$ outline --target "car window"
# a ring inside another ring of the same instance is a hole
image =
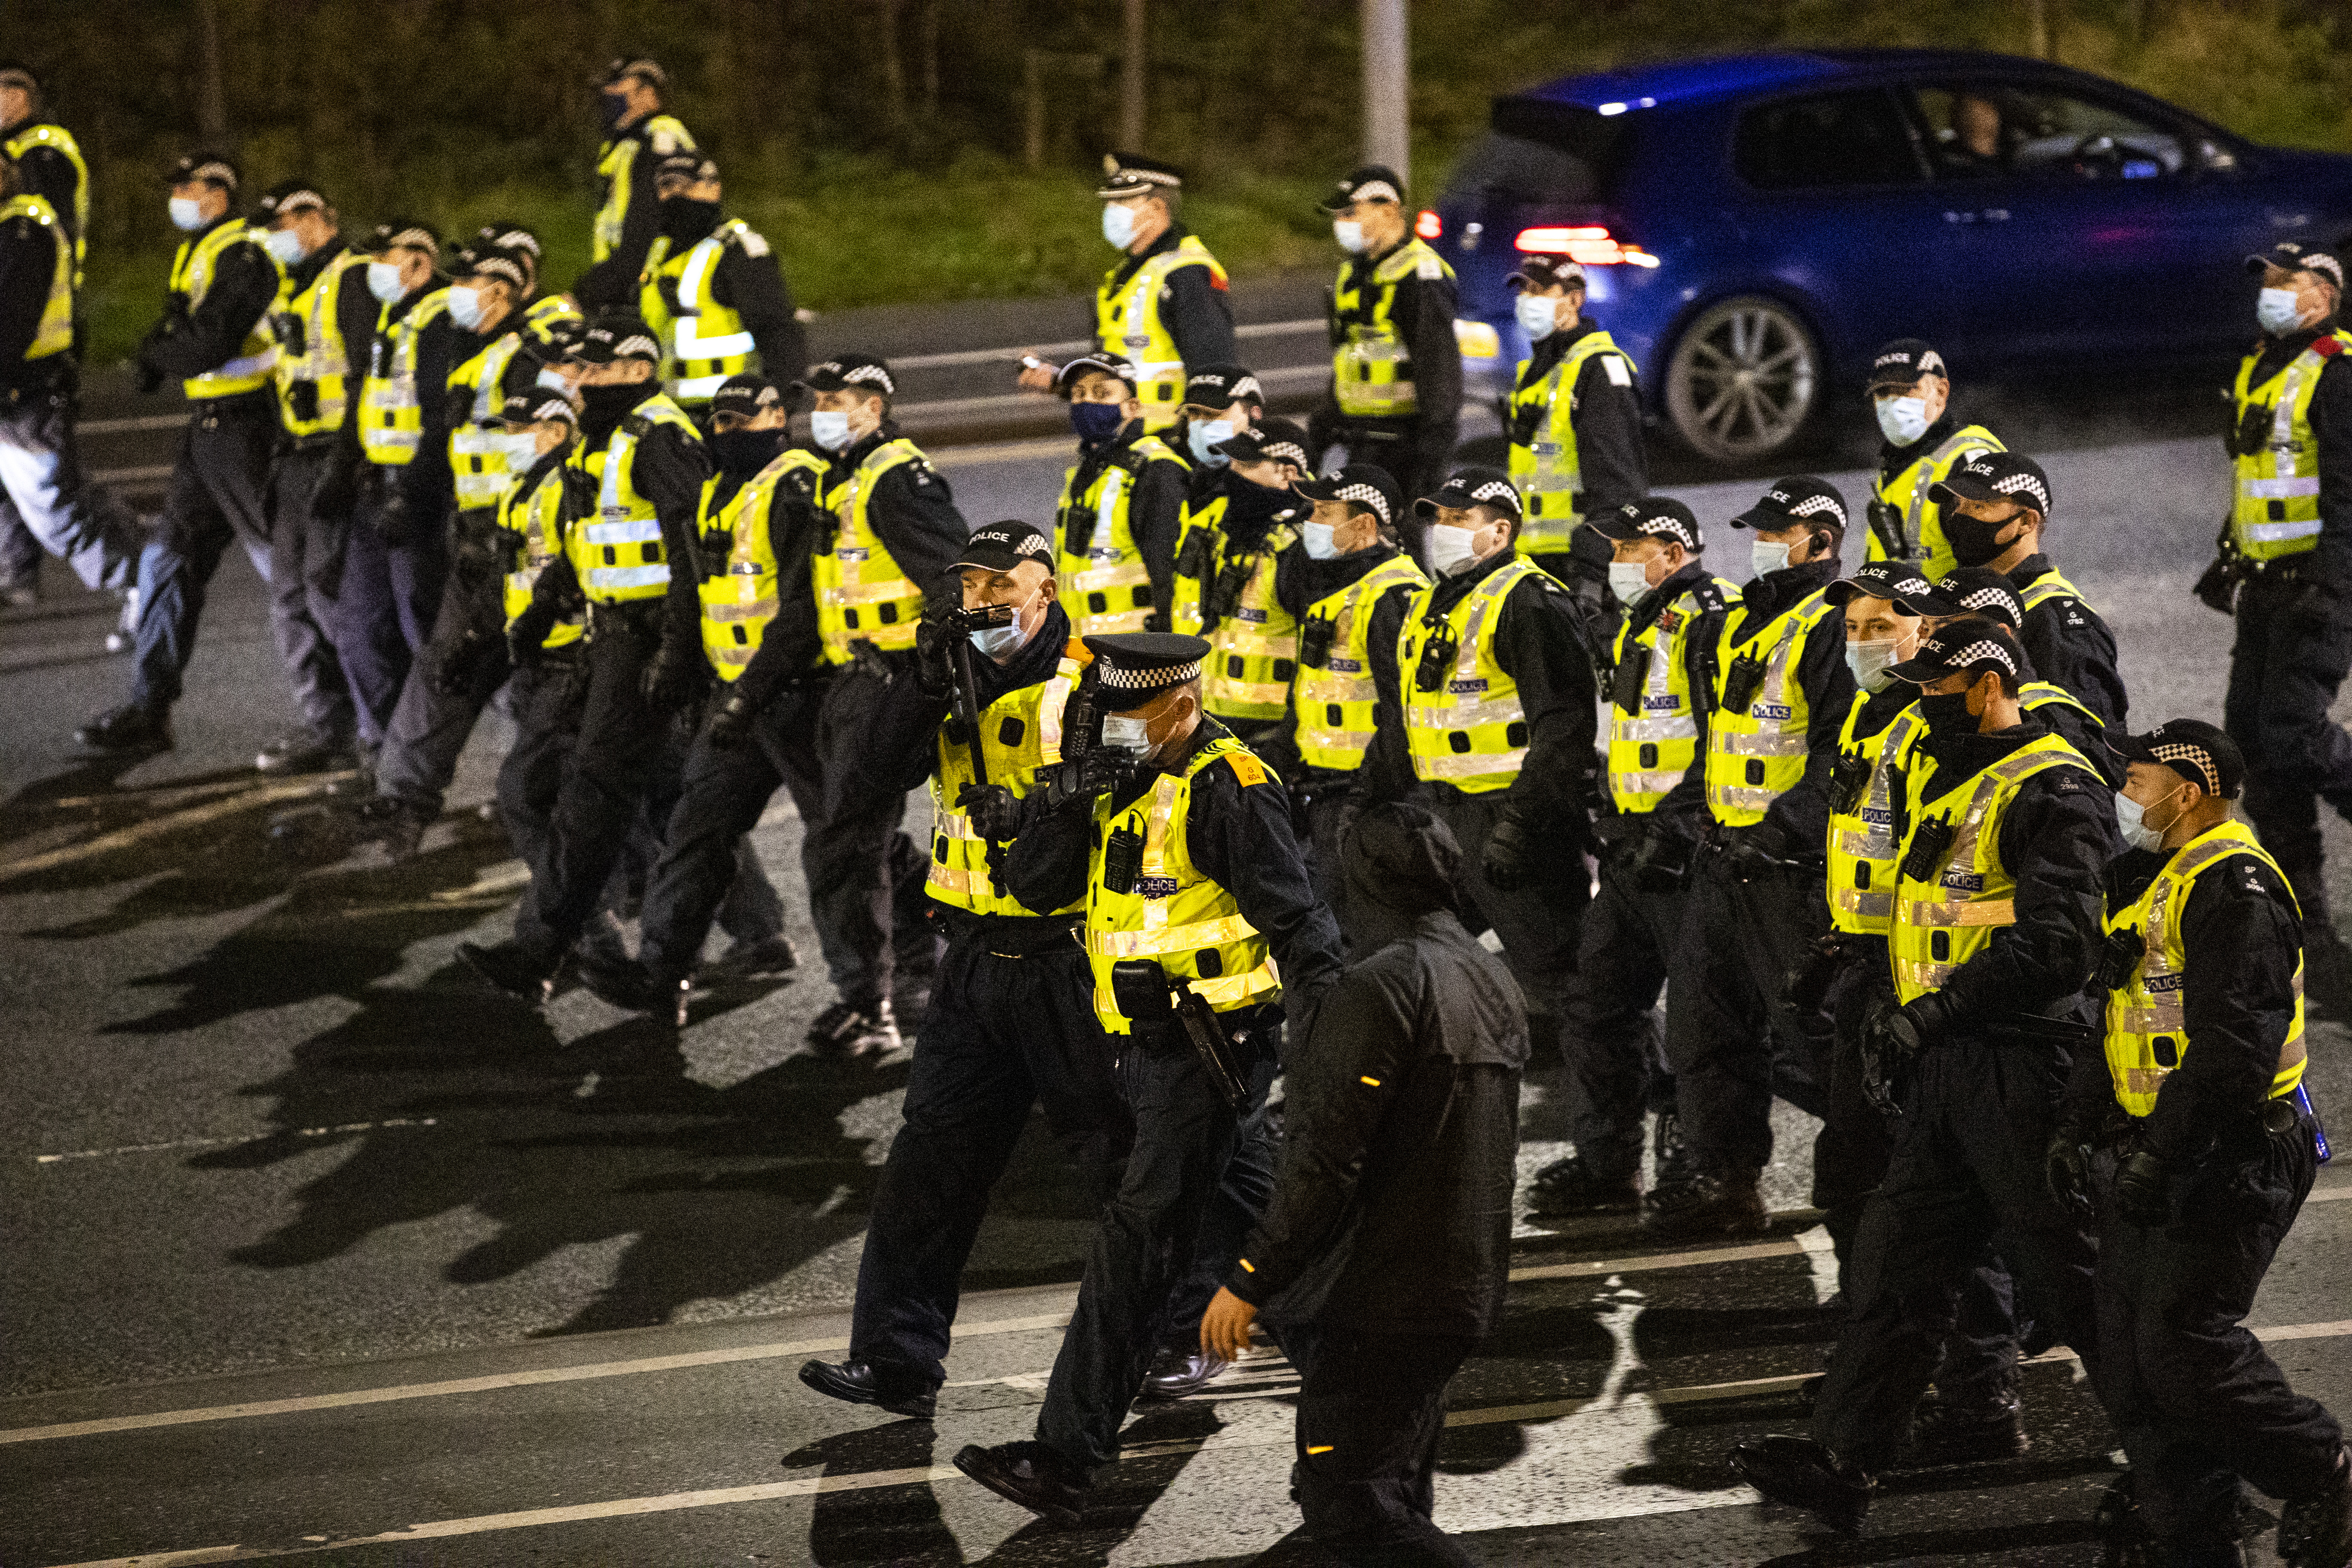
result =
[[[1490,132],[1467,148],[1447,181],[1447,196],[1472,196],[1496,191],[1528,201],[1570,204],[1604,198],[1628,159],[1633,128],[1624,117],[1605,117],[1580,106],[1506,98],[1494,106]]]
[[[1925,87],[1915,94],[1939,177],[1962,178],[2010,176],[2048,180],[2158,179],[2179,175],[2186,161],[2182,139],[2171,129],[2097,100],[2061,91],[2001,83],[1969,83]]]
[[[1782,190],[1916,183],[1927,177],[1895,100],[1881,89],[1866,89],[1823,94],[1765,104],[1747,110],[1740,116],[1734,148],[1734,168],[1744,180],[1759,188]]]

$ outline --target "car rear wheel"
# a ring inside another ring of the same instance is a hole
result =
[[[1666,410],[1676,433],[1701,455],[1724,463],[1759,459],[1781,450],[1796,438],[1813,410],[1821,381],[1821,353],[1809,329],[1789,308],[1770,299],[1750,296],[1724,300],[1704,310],[1681,335],[1669,363],[1665,390]]]

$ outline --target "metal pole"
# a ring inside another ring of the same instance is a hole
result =
[[[1121,94],[1120,146],[1126,151],[1141,152],[1144,143],[1146,117],[1145,112],[1147,36],[1147,0],[1125,0]]]
[[[198,114],[201,138],[211,146],[228,153],[225,106],[223,58],[216,0],[198,0],[196,10],[199,54]]]
[[[1409,182],[1408,61],[1409,47],[1407,0],[1360,0],[1363,87],[1363,152],[1367,162],[1386,164]]]

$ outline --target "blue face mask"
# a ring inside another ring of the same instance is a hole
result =
[[[2301,310],[2294,291],[2283,289],[2264,288],[2258,293],[2257,318],[2261,330],[2270,336],[2282,336],[2295,330],[2300,322]]]
[[[1539,342],[1552,334],[1557,326],[1557,301],[1549,297],[1523,292],[1517,296],[1515,304],[1516,320],[1531,342]]]
[[[1310,559],[1320,561],[1337,559],[1339,553],[1336,545],[1335,528],[1329,524],[1308,521],[1302,526],[1301,536],[1306,552]]]
[[[382,303],[388,304],[397,302],[406,292],[401,279],[401,269],[397,264],[385,261],[371,261],[367,268],[367,282],[371,294]]]
[[[2119,828],[2128,847],[2136,850],[2157,851],[2161,849],[2165,833],[2180,819],[2177,811],[2170,821],[2162,828],[2146,822],[2146,808],[2138,802],[2119,790],[2114,796]]]
[[[1013,621],[1003,626],[974,629],[968,636],[977,652],[992,659],[1000,659],[1008,657],[1025,644],[1030,634],[1023,629],[1022,622],[1027,611],[1029,602],[1016,608]]]
[[[460,328],[469,331],[477,330],[480,325],[483,315],[480,291],[473,287],[451,287],[447,293],[447,310],[452,321]]]
[[[204,226],[201,205],[195,198],[174,197],[169,198],[168,208],[171,219],[175,227],[184,232],[195,232]]]
[[[1874,411],[1883,434],[1890,444],[1898,447],[1907,447],[1918,441],[1925,435],[1929,424],[1923,397],[1906,396],[1874,399]]]
[[[600,115],[604,128],[609,132],[618,129],[627,112],[627,100],[623,95],[608,92],[600,93]]]
[[[1083,442],[1098,443],[1116,436],[1126,421],[1122,405],[1082,402],[1075,402],[1070,405],[1069,415],[1073,428]]]
[[[1222,419],[1193,423],[1188,426],[1188,446],[1196,460],[1207,466],[1222,468],[1229,464],[1231,458],[1213,450],[1214,446],[1231,438],[1236,433],[1233,422]]]
[[[1787,568],[1792,546],[1787,543],[1772,542],[1759,540],[1751,543],[1751,565],[1754,576],[1758,578]]]
[[[1122,203],[1107,204],[1103,210],[1102,229],[1104,239],[1117,248],[1125,250],[1133,243],[1136,230],[1136,213],[1134,208]]]
[[[282,265],[290,267],[299,264],[305,258],[307,253],[298,234],[290,229],[270,231],[266,236],[263,242],[271,256]]]
[[[824,450],[839,452],[852,444],[850,416],[846,412],[819,410],[811,414],[812,437]]]

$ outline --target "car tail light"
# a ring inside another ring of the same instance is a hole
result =
[[[1583,266],[1629,264],[1648,268],[1659,267],[1659,259],[1632,244],[1618,241],[1604,226],[1537,226],[1521,230],[1515,240],[1516,248],[1523,253],[1565,256]]]
[[[1442,238],[1444,231],[1443,218],[1433,209],[1423,209],[1419,212],[1414,226],[1415,234],[1423,240],[1433,241]]]

